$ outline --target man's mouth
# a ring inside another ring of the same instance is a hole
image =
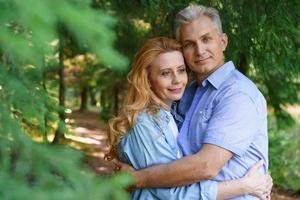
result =
[[[210,58],[208,57],[206,58],[198,59],[194,61],[196,64],[204,62]]]

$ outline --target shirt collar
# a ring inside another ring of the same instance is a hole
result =
[[[170,115],[167,113],[170,113],[170,111],[168,111],[163,108],[161,108],[158,113],[158,116],[162,119],[166,120],[168,124],[170,120],[170,117],[171,113]]]
[[[228,61],[230,62],[227,62],[220,67],[214,72],[206,79],[202,82],[202,86],[205,87],[208,83],[208,82],[213,85],[217,90],[229,73],[230,74],[235,68],[235,67],[232,61]]]

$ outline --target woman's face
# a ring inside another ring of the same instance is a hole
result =
[[[188,80],[183,56],[180,51],[173,51],[171,52],[163,53],[158,55],[153,61],[150,66],[149,71],[150,75],[149,76],[149,80],[153,91],[167,106],[171,106],[172,101],[179,100],[182,96],[186,85]]]

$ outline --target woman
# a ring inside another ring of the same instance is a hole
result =
[[[170,112],[172,102],[178,100],[182,97],[187,81],[187,76],[186,69],[180,46],[175,40],[159,37],[147,41],[137,54],[131,71],[128,78],[129,86],[120,115],[109,121],[110,131],[110,142],[116,149],[121,160],[131,165],[136,169],[140,169],[159,164],[167,163],[179,159],[182,155],[177,145],[176,140],[178,134],[178,130],[175,122]],[[260,166],[257,165],[250,170],[248,176],[238,180],[228,181],[219,183],[214,181],[207,180],[184,187],[139,189],[132,192],[132,199],[219,199],[223,199],[246,194],[252,194],[265,199],[261,194],[261,189],[255,188],[270,188],[269,184],[265,175],[259,175],[255,170]]]

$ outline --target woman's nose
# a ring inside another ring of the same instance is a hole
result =
[[[180,83],[179,75],[177,75],[175,74],[172,81],[173,84],[176,84]]]

